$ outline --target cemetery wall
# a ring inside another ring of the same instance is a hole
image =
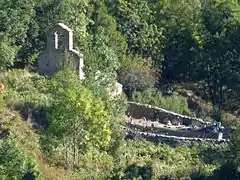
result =
[[[126,112],[127,115],[129,113],[133,118],[138,119],[143,119],[144,117],[148,120],[155,121],[159,121],[160,123],[167,124],[168,120],[169,121],[174,125],[178,125],[176,124],[180,123],[187,126],[192,125],[200,126],[205,123],[202,119],[187,116],[183,115],[170,111],[154,106],[133,102],[129,102],[128,104],[128,108]]]

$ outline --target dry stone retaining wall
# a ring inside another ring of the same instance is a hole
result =
[[[155,121],[159,121],[161,123],[166,124],[169,120],[173,125],[177,125],[180,121],[180,123],[187,126],[192,125],[200,126],[201,125],[205,123],[202,119],[187,116],[183,115],[170,111],[154,106],[133,102],[128,102],[128,106],[129,105],[126,113],[128,114],[129,113],[133,118],[138,119],[143,119],[144,116],[147,120]]]
[[[219,139],[203,138],[196,138],[188,137],[170,136],[161,134],[157,134],[148,132],[143,132],[135,130],[125,127],[126,134],[127,136],[125,137],[132,139],[143,138],[149,141],[160,144],[167,144],[174,147],[181,145],[185,145],[186,146],[191,147],[196,144],[200,144],[204,143],[209,144],[223,144],[221,143],[227,144],[229,141],[229,139],[223,139],[220,141],[217,140]]]

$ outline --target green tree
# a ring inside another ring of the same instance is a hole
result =
[[[238,125],[237,129],[235,129],[230,141],[229,146],[229,147],[225,153],[224,152],[225,159],[224,157],[224,162],[222,163],[220,168],[216,170],[215,171],[212,177],[212,179],[220,179],[218,178],[225,179],[239,179],[240,175],[239,169],[240,165],[240,145],[239,147],[240,139],[240,129]]]
[[[198,76],[197,71],[198,68],[197,63],[199,60],[199,53],[198,28],[200,21],[200,15],[201,5],[199,0],[189,1],[185,0],[180,2],[176,1],[169,1],[166,6],[164,10],[167,21],[165,33],[164,32],[165,40],[165,45],[163,49],[164,58],[163,65],[163,78],[168,80],[187,81],[195,80]]]
[[[239,38],[240,20],[240,16],[239,12],[240,6],[236,4],[234,4],[227,2],[223,2],[221,3],[217,3],[213,5],[208,8],[203,10],[202,16],[203,20],[203,28],[202,32],[203,40],[203,45],[201,48],[201,57],[200,66],[202,70],[200,76],[205,80],[207,87],[207,93],[212,102],[213,106],[217,109],[221,109],[226,99],[226,93],[230,90],[235,88],[239,82],[240,79],[239,72],[240,65],[239,60],[240,49],[238,44],[235,44]]]
[[[41,1],[40,5],[36,8],[36,14],[35,18],[38,24],[40,30],[40,34],[44,36],[47,30],[56,24],[60,22],[61,22],[74,29],[75,42],[80,50],[84,50],[86,46],[85,42],[88,42],[88,34],[86,31],[88,20],[86,16],[86,9],[88,5],[88,0],[59,0],[61,1],[55,0],[49,0],[47,1]]]
[[[111,139],[110,122],[110,115],[105,110],[105,106],[103,101],[97,97],[93,96],[92,92],[88,89],[83,86],[76,75],[72,71],[66,70],[56,74],[56,76],[50,81],[51,91],[53,96],[54,102],[50,107],[49,116],[49,125],[46,131],[46,137],[50,144],[50,146],[55,147],[53,150],[62,147],[65,153],[65,159],[66,163],[72,165],[76,164],[80,153],[84,153],[90,146],[100,149],[107,148],[109,144]]]
[[[91,18],[91,23],[89,23],[88,30],[92,37],[91,42],[92,40],[92,46],[101,46],[101,42],[107,46],[114,51],[118,58],[120,62],[124,62],[127,48],[127,45],[124,38],[117,28],[117,24],[115,20],[108,12],[103,0],[90,0],[88,10],[88,16],[90,20]]]
[[[173,80],[178,81],[189,81],[196,80],[196,78],[198,78],[197,70],[198,68],[197,63],[199,59],[198,57],[199,51],[198,42],[194,37],[194,35],[192,31],[183,26],[179,26],[175,27],[171,27],[166,34],[166,44],[163,51],[164,53],[164,57],[162,74],[163,78],[168,80],[169,81]]]
[[[145,90],[149,88],[153,88],[155,85],[157,81],[158,75],[157,71],[153,68],[151,68],[151,61],[149,60],[144,59],[140,57],[133,57],[129,56],[129,59],[125,62],[123,66],[119,71],[118,76],[118,80],[123,86],[124,90],[129,97],[130,99],[134,91],[141,91]]]
[[[117,24],[114,18],[110,15],[108,13],[103,1],[91,0],[89,4],[88,11],[88,17],[91,21],[88,26],[88,31],[91,37],[89,45],[89,49],[85,57],[86,61],[86,72],[88,72],[88,81],[91,81],[93,85],[95,80],[99,82],[97,83],[107,87],[115,81],[116,77],[116,72],[120,66],[125,60],[127,45],[124,38],[121,34],[117,29]]]
[[[229,148],[230,146],[230,156],[229,158],[233,166],[236,168],[240,165],[240,148],[239,144],[240,140],[240,129],[238,126],[237,128],[234,132],[231,140],[230,143]]]
[[[34,14],[34,8],[36,4],[36,1],[19,0],[15,1],[8,0],[6,1],[1,1],[0,4],[0,40],[1,38],[0,47],[0,58],[1,68],[4,67],[9,66],[13,64],[13,62],[17,60],[17,54],[19,50],[22,46],[24,44],[27,33],[28,26],[30,23]]]
[[[10,66],[13,65],[17,51],[20,48],[16,46],[11,46],[8,40],[9,39],[2,37],[5,36],[0,34],[1,41],[0,44],[0,69],[5,69],[5,68]]]
[[[105,3],[108,8],[110,13],[115,17],[118,24],[118,28],[126,38],[128,43],[128,47],[133,54],[138,55],[145,57],[152,57],[153,63],[161,62],[162,58],[161,53],[163,42],[163,27],[156,25],[155,20],[154,11],[150,7],[147,1],[143,0],[115,0],[113,1],[106,1]],[[160,64],[162,63],[157,63]]]

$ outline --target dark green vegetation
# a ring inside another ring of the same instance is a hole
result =
[[[195,114],[203,118],[208,117],[222,121],[227,124],[238,124],[237,113],[240,106],[240,57],[240,6],[236,0],[49,0],[5,0],[0,2],[0,83],[5,84],[5,90],[0,96],[0,179],[135,179],[239,179],[239,175],[236,170],[240,162],[240,136],[239,128],[237,129],[229,146],[206,147],[204,146],[191,148],[181,147],[175,149],[164,145],[157,146],[145,141],[130,141],[124,140],[124,132],[120,127],[125,124],[120,120],[126,108],[126,96],[111,100],[107,95],[106,88],[108,84],[116,79],[124,85],[124,91],[128,99],[156,105],[183,114]],[[40,76],[36,72],[37,68],[36,64],[39,54],[46,48],[46,31],[58,22],[62,22],[73,29],[77,47],[84,56],[85,70],[89,76],[81,83],[69,69],[57,73],[51,80]],[[95,74],[98,70],[103,71],[105,78],[101,83],[95,81]],[[194,95],[186,97],[186,90],[190,90]],[[189,105],[189,101],[196,103],[198,108]],[[171,96],[165,95],[174,92]],[[18,70],[24,68],[29,70]]]

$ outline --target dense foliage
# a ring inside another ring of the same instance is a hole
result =
[[[9,139],[8,140],[4,139],[0,141],[0,178],[4,180],[11,179],[36,179],[39,175],[39,173],[35,166],[36,166],[35,162],[31,159],[30,158],[25,156],[23,150],[17,146],[15,142]]]
[[[149,104],[154,106],[161,107],[167,110],[186,115],[190,115],[191,113],[188,107],[187,99],[181,95],[175,94],[167,96],[163,96],[161,92],[162,91],[150,90],[145,90],[147,91],[139,92],[134,92],[133,95],[133,100],[144,104]]]
[[[85,55],[85,60],[88,73],[95,72],[99,70],[114,78],[116,70],[120,70],[120,78],[127,88],[132,81],[138,82],[138,77],[145,80],[132,87],[136,90],[149,86],[156,82],[147,69],[141,71],[130,64],[121,68],[125,61],[134,62],[137,57],[143,58],[150,62],[153,68],[157,69],[163,79],[169,81],[180,81],[203,82],[206,94],[216,108],[222,108],[230,91],[236,91],[239,81],[239,51],[238,42],[240,23],[239,6],[237,1],[227,0],[213,0],[207,1],[201,0],[185,1],[131,0],[98,1],[94,0],[76,0],[68,1],[62,0],[58,3],[54,0],[39,0],[38,2],[32,1],[25,3],[25,1],[7,1],[1,2],[0,26],[1,46],[0,55],[1,68],[5,68],[14,64],[20,67],[28,67],[35,64],[40,53],[46,46],[45,36],[48,29],[58,22],[62,22],[74,29],[76,45]],[[123,79],[123,73],[128,75],[130,82]],[[149,83],[142,85],[144,81]]]
[[[214,148],[206,149],[199,147],[190,148],[180,147],[175,149],[167,146],[158,146],[142,141],[125,141],[124,136],[122,116],[126,108],[126,97],[109,98],[106,88],[117,80],[123,84],[123,88],[128,99],[157,106],[183,114],[190,115],[187,99],[177,94],[167,96],[159,90],[163,84],[182,83],[196,83],[202,92],[198,94],[206,101],[210,101],[213,107],[212,117],[216,120],[222,120],[227,124],[235,125],[238,118],[230,113],[238,110],[240,105],[240,60],[240,6],[238,0],[54,0],[5,0],[0,2],[0,84],[4,83],[5,91],[0,93],[0,178],[5,179],[38,178],[38,172],[33,161],[27,157],[32,157],[44,164],[54,167],[63,167],[71,171],[70,179],[166,179],[194,178],[198,179],[219,177],[226,172],[224,177],[232,179],[239,177],[236,171],[239,165],[239,128],[235,133],[228,149],[215,157],[214,153],[218,154]],[[75,74],[68,70],[64,70],[58,73],[52,78],[41,77],[36,73],[31,73],[23,68],[33,71],[37,70],[37,61],[40,55],[46,48],[46,35],[49,29],[60,21],[74,30],[74,45],[84,56],[84,67],[87,77],[84,81],[79,81]],[[18,112],[28,125],[16,121]],[[37,151],[38,157],[27,154],[32,151]],[[45,169],[52,169],[42,165],[41,171],[49,172]],[[228,114],[221,115],[221,110],[229,110]],[[54,174],[47,179],[58,179]],[[31,124],[36,128],[36,132],[29,127]],[[223,153],[227,160],[223,162]],[[35,138],[29,140],[28,135]],[[18,130],[17,125],[22,125]],[[213,151],[212,156],[208,154]],[[214,162],[210,162],[211,157]]]
[[[105,109],[104,102],[98,97],[94,97],[93,93],[82,85],[79,81],[78,77],[73,72],[65,71],[57,74],[49,83],[50,91],[52,95],[53,101],[49,108],[46,133],[44,131],[44,137],[43,146],[47,145],[48,154],[52,151],[51,147],[54,146],[54,154],[56,154],[58,149],[63,149],[65,156],[66,163],[67,162],[73,161],[73,165],[78,159],[79,153],[84,153],[91,145],[99,149],[108,147],[111,139],[111,131],[110,127],[111,115]]]
[[[157,76],[159,75],[156,69],[151,68],[151,64],[148,59],[144,59],[139,57],[135,57],[130,59],[129,59],[124,62],[121,69],[119,71],[118,77],[118,81],[123,85],[124,89],[124,91],[128,97],[128,98],[132,99],[132,93],[135,91],[143,91],[149,89],[154,88],[158,78]]]

